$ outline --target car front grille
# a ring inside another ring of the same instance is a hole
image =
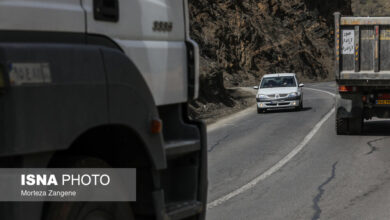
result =
[[[282,98],[288,97],[289,94],[279,94],[279,97]]]
[[[275,94],[271,94],[266,96],[268,96],[268,98],[275,98],[277,96]]]
[[[286,94],[270,94],[266,96],[271,99],[280,98],[284,98],[288,97],[289,94],[288,93]]]

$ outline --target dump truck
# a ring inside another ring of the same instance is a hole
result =
[[[136,201],[127,203],[107,202],[3,202],[0,206],[0,219],[17,220],[28,219],[32,220],[117,219],[204,219],[207,199],[207,164],[206,127],[201,121],[190,119],[187,108],[190,101],[197,98],[199,88],[198,75],[199,52],[197,44],[190,38],[188,0],[26,0],[0,0],[0,168],[84,168],[93,167],[136,168]]]
[[[374,117],[381,118],[390,118],[390,17],[354,17],[342,16],[341,13],[335,13],[335,76],[338,87],[338,93],[336,97],[336,131],[338,135],[347,134],[358,134],[362,132],[362,128],[365,120],[369,120]]]

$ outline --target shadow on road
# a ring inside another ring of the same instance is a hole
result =
[[[264,114],[280,113],[287,112],[295,112],[308,111],[312,109],[311,107],[304,107],[300,110],[290,109],[280,109],[272,110],[268,110],[264,113],[261,114]]]
[[[360,135],[367,136],[390,136],[390,120],[377,120],[375,121],[365,121],[362,134]]]

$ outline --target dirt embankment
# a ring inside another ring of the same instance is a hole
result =
[[[203,118],[210,117],[210,113],[219,109],[227,107],[239,109],[252,103],[247,99],[239,98],[247,95],[235,97],[226,88],[245,86],[252,86],[258,83],[261,76],[267,73],[284,72],[296,72],[302,81],[318,81],[332,79],[333,63],[333,38],[332,34],[333,20],[333,12],[340,11],[344,14],[351,14],[351,5],[350,0],[330,0],[326,1],[308,0],[246,0],[224,1],[190,0],[191,32],[192,38],[199,43],[201,59],[200,66],[201,79],[200,99],[192,103],[191,112],[194,117]]]

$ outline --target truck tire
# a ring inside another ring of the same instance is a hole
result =
[[[91,220],[95,219],[104,220],[135,220],[130,203],[122,202],[49,202],[46,206],[45,212],[46,216],[45,220]],[[69,162],[66,167],[71,168],[111,168],[105,161],[95,158],[89,157],[80,157],[76,156],[78,157],[69,158]]]
[[[346,118],[342,118],[337,115],[339,114],[336,114],[336,131],[337,135],[343,135],[348,134],[349,130],[348,132],[348,125],[349,127],[348,121],[350,121]]]
[[[352,134],[361,134],[362,130],[363,120],[361,117],[353,117],[355,118],[350,118],[349,121],[349,132]]]

